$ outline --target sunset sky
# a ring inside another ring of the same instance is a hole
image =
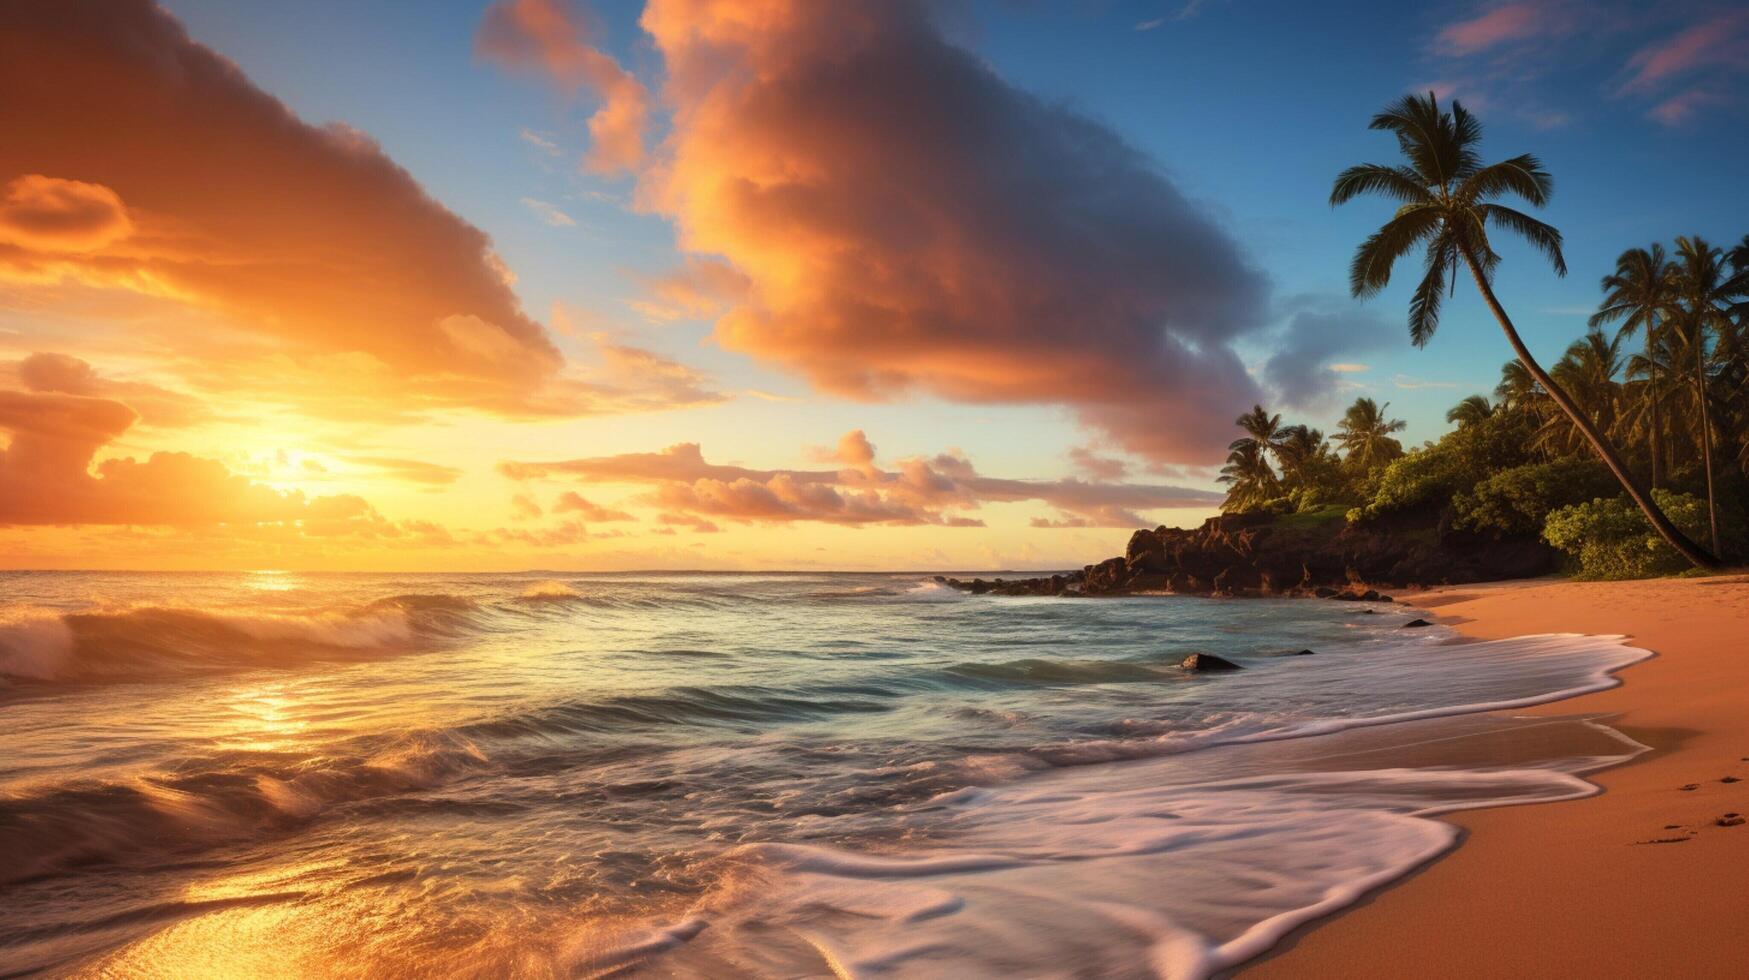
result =
[[[1477,298],[1462,288],[1425,351],[1407,343],[1404,281],[1363,306],[1346,297],[1351,248],[1387,216],[1383,203],[1327,207],[1330,180],[1343,166],[1396,153],[1366,122],[1375,109],[1411,88],[1461,98],[1487,125],[1487,157],[1537,152],[1557,179],[1547,219],[1567,235],[1565,280],[1509,243],[1497,289],[1539,355],[1555,359],[1597,304],[1597,281],[1623,248],[1690,233],[1729,243],[1747,231],[1742,177],[1749,154],[1749,9],[1738,3],[1462,3],[1341,5],[1214,0],[1068,3],[733,0],[244,3],[231,0],[0,2],[0,566],[19,568],[579,569],[708,568],[965,569],[1078,566],[1117,551],[1133,526],[1193,522],[1213,512],[1233,417],[1256,401],[1326,429],[1357,393],[1390,402],[1413,444],[1440,434],[1450,403],[1493,386],[1508,350]]]

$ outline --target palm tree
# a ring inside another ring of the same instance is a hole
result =
[[[1230,486],[1222,508],[1227,511],[1243,511],[1276,497],[1279,490],[1279,481],[1266,459],[1260,442],[1250,439],[1243,439],[1235,442],[1217,481]]]
[[[1722,251],[1698,237],[1678,236],[1677,241],[1678,262],[1675,277],[1675,289],[1680,328],[1691,340],[1700,425],[1700,442],[1705,473],[1712,547],[1717,554],[1720,546],[1713,477],[1711,419],[1708,405],[1707,336],[1710,328],[1721,336],[1731,327],[1726,312],[1742,289],[1734,276],[1726,275]]]
[[[1571,344],[1551,373],[1599,432],[1610,434],[1617,430],[1620,387],[1615,379],[1623,364],[1620,354],[1622,335],[1607,339],[1600,330],[1593,329],[1582,339]],[[1537,443],[1552,448],[1557,456],[1580,451],[1584,441],[1577,427],[1566,416],[1556,414],[1547,418],[1537,436]]]
[[[1405,454],[1401,444],[1392,434],[1403,430],[1407,424],[1401,420],[1387,419],[1385,413],[1390,403],[1381,406],[1369,397],[1359,397],[1347,410],[1338,424],[1334,441],[1343,448],[1351,465],[1358,467],[1363,472],[1368,472]]]
[[[1302,486],[1312,474],[1312,469],[1327,450],[1322,431],[1300,424],[1283,428],[1275,445],[1275,455],[1280,464],[1284,482],[1291,486]]]
[[[1246,432],[1247,436],[1235,441],[1229,448],[1237,448],[1241,442],[1255,442],[1264,454],[1273,453],[1282,435],[1281,415],[1271,415],[1260,405],[1254,405],[1254,409],[1236,418],[1235,424]]]
[[[1501,380],[1493,391],[1500,407],[1537,415],[1542,398],[1546,397],[1536,381],[1518,360],[1509,360],[1502,365]]]
[[[1643,328],[1647,374],[1646,401],[1651,413],[1650,437],[1651,485],[1655,489],[1661,481],[1664,454],[1663,441],[1664,429],[1655,359],[1652,354],[1661,320],[1673,300],[1673,275],[1661,244],[1654,243],[1649,249],[1636,248],[1625,251],[1617,258],[1615,271],[1603,277],[1601,284],[1605,297],[1596,313],[1588,319],[1592,328],[1620,320],[1619,335],[1630,336]]]
[[[1478,154],[1480,124],[1455,100],[1449,112],[1442,112],[1432,92],[1425,97],[1407,95],[1375,116],[1370,128],[1392,132],[1407,163],[1395,165],[1364,164],[1348,168],[1336,178],[1330,200],[1334,207],[1365,193],[1379,193],[1401,203],[1395,215],[1357,249],[1351,268],[1351,290],[1357,298],[1375,295],[1388,284],[1394,263],[1416,247],[1425,246],[1425,273],[1411,296],[1408,325],[1413,344],[1424,347],[1437,329],[1442,298],[1460,263],[1467,267],[1480,293],[1527,371],[1581,431],[1661,537],[1697,566],[1716,567],[1718,560],[1686,537],[1663,513],[1622,462],[1617,453],[1533,357],[1492,290],[1492,277],[1499,260],[1489,241],[1488,227],[1520,235],[1546,256],[1560,276],[1566,273],[1560,233],[1553,227],[1492,199],[1511,193],[1540,208],[1552,191],[1552,179],[1537,158],[1527,154],[1484,166]]]
[[[1446,421],[1461,428],[1487,420],[1494,414],[1496,407],[1484,394],[1474,394],[1463,399],[1446,413]]]

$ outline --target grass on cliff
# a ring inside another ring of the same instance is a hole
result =
[[[1278,529],[1314,531],[1319,530],[1339,530],[1341,525],[1345,522],[1347,513],[1350,508],[1350,504],[1331,504],[1304,511],[1277,516],[1271,524]]]

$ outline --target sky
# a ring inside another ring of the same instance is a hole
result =
[[[1395,162],[1391,139],[1366,127],[1372,112],[1410,90],[1461,101],[1483,120],[1485,158],[1536,152],[1556,179],[1546,219],[1565,233],[1568,278],[1510,242],[1495,287],[1537,355],[1551,361],[1581,332],[1617,253],[1683,233],[1734,243],[1749,230],[1740,175],[1749,152],[1749,8],[1731,2],[1315,4],[1214,0],[1123,2],[736,0],[265,3],[223,0],[0,2],[0,362],[0,566],[18,568],[465,570],[1070,568],[1114,554],[1133,527],[1196,522],[1216,511],[1231,420],[1255,402],[1328,431],[1355,396],[1389,402],[1411,445],[1439,437],[1450,403],[1493,387],[1508,349],[1477,297],[1459,287],[1431,344],[1412,348],[1404,322],[1410,273],[1364,305],[1345,292],[1352,248],[1390,215],[1383,200],[1327,206],[1331,178],[1353,162]]]

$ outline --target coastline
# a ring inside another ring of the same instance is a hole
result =
[[[1621,634],[1658,655],[1624,670],[1621,686],[1513,712],[1541,716],[1596,714],[1601,722],[1652,748],[1634,761],[1587,776],[1604,791],[1579,800],[1465,811],[1442,817],[1463,833],[1461,846],[1332,918],[1304,926],[1266,956],[1236,970],[1247,978],[1325,976],[1467,976],[1558,971],[1571,975],[1736,976],[1742,968],[1741,891],[1749,866],[1749,824],[1721,828],[1714,821],[1728,812],[1749,813],[1749,575],[1589,583],[1547,579],[1443,587],[1398,597],[1469,637],[1486,640],[1548,631]]]

